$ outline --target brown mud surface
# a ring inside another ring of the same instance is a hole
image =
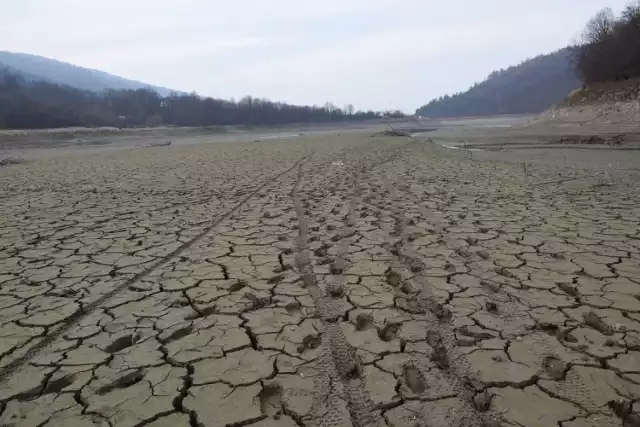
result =
[[[593,427],[640,426],[640,199],[635,172],[624,167],[594,175],[595,165],[619,152],[572,149],[568,161],[557,161],[557,149],[474,151],[441,147],[443,132],[427,137],[370,137],[373,132],[317,135],[282,139],[103,150],[49,150],[0,169],[0,426],[146,426],[161,427],[216,426],[291,427],[302,426],[456,426]]]

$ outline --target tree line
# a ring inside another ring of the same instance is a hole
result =
[[[504,114],[520,114],[541,112],[550,105],[559,102],[570,92],[580,86],[580,81],[572,67],[570,59],[572,54],[572,48],[565,48],[549,54],[537,56],[505,69],[494,71],[482,81],[474,84],[466,91],[438,97],[417,109],[416,114],[421,116],[436,117],[486,116]]]
[[[330,103],[320,106],[295,105],[247,96],[237,101],[198,96],[196,93],[186,94],[173,93],[164,98],[152,89],[120,90],[108,90],[101,93],[91,92],[49,82],[29,80],[8,69],[0,69],[0,128],[11,129],[112,126],[123,127],[134,127],[167,125],[171,126],[264,125],[273,125],[295,123],[320,123],[405,117],[401,111],[356,111],[351,104],[341,109]]]
[[[610,8],[603,9],[590,19],[587,23],[580,40],[575,49],[574,61],[575,67],[584,85],[602,82],[624,80],[640,76],[640,1],[636,1],[625,8],[620,15],[616,16]]]

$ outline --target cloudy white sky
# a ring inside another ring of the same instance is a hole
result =
[[[340,106],[350,103],[361,109],[397,108],[410,112],[435,96],[465,89],[495,69],[509,66],[527,58],[562,47],[576,38],[589,17],[605,5],[619,11],[629,0],[544,0],[530,1],[494,0],[107,0],[0,0],[0,49],[41,55],[170,88],[224,98],[239,97],[247,94],[295,103],[321,104],[329,100]]]

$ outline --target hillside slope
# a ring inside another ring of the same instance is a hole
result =
[[[574,91],[563,101],[555,105],[538,116],[534,121],[535,123],[553,121],[569,123],[585,123],[615,125],[633,125],[637,127],[640,123],[640,77],[627,80],[597,83]]]
[[[518,65],[491,73],[484,81],[475,84],[466,91],[438,98],[417,109],[415,114],[430,117],[446,117],[479,116],[503,114],[514,114],[537,113],[562,100],[572,91],[582,85],[573,69],[569,59],[571,52],[569,47],[546,55],[541,55],[525,61]]]
[[[581,127],[586,124],[599,126],[608,125],[614,126],[618,132],[630,131],[636,135],[640,121],[640,30],[640,1],[636,0],[625,7],[619,14],[615,14],[611,8],[605,8],[596,13],[586,24],[582,34],[580,43],[574,48],[573,65],[582,82],[581,88],[571,92],[568,97],[539,116],[534,122],[556,121],[567,123],[579,123]]]
[[[170,89],[155,86],[132,80],[127,79],[104,72],[74,65],[36,55],[0,51],[0,68],[7,68],[14,72],[18,71],[29,80],[36,79],[71,86],[79,89],[99,92],[108,89],[134,89],[149,88],[156,91],[164,97],[170,93]]]

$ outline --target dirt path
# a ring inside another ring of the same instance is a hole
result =
[[[371,138],[361,133],[221,145],[205,144],[54,156],[0,168],[0,426],[288,426],[489,426],[562,427],[640,426],[640,194],[627,180],[606,183],[577,169],[569,178],[559,178],[553,166],[537,165],[533,172],[517,162],[494,161],[411,138]]]

